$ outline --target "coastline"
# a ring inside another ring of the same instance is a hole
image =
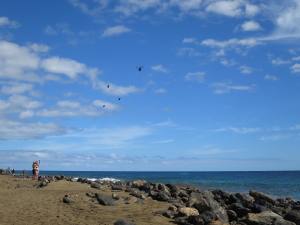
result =
[[[260,192],[252,191],[248,193],[230,193],[220,190],[202,190],[190,185],[179,185],[147,182],[143,180],[126,181],[108,180],[90,180],[86,178],[77,178],[61,176],[48,176],[40,177],[39,181],[34,181],[29,177],[0,175],[0,224],[24,224],[136,224],[156,224],[215,225],[219,224],[230,225],[300,225],[300,201],[296,201],[290,198],[282,198],[276,199]]]

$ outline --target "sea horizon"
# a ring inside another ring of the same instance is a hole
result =
[[[151,182],[178,184],[194,186],[203,189],[221,189],[230,192],[241,192],[245,193],[251,190],[256,190],[277,197],[291,197],[295,199],[300,199],[300,171],[296,170],[292,171],[49,171],[44,170],[40,171],[40,176],[52,176],[61,175],[69,177],[84,178],[95,180],[100,179],[109,179],[113,181],[121,181],[144,180]]]

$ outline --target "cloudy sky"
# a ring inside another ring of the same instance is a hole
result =
[[[0,167],[10,166],[19,169],[30,169],[32,160],[41,159],[42,169],[61,170],[279,170],[300,169],[300,0],[272,1],[255,0],[71,0],[36,1],[3,0],[0,4]]]

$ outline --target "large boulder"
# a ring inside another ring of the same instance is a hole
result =
[[[240,203],[235,203],[231,204],[229,208],[234,211],[235,211],[239,218],[246,216],[247,214],[251,212],[251,210],[245,207]]]
[[[251,196],[255,199],[255,202],[261,205],[263,205],[274,206],[276,203],[276,201],[271,197],[270,196],[263,193],[254,191],[250,191],[249,194]]]
[[[205,191],[203,192],[192,192],[189,199],[188,205],[195,208],[199,211],[200,215],[204,213],[206,215],[208,211],[211,217],[212,214],[212,220],[216,220],[217,219],[225,223],[229,222],[228,221],[228,217],[226,212],[224,208],[214,199],[214,195],[209,191]]]
[[[115,205],[115,200],[111,197],[113,196],[108,196],[97,193],[95,195],[97,200],[99,204],[106,206],[111,206]]]
[[[230,194],[221,190],[220,190],[216,189],[218,190],[213,190],[212,192],[214,196],[214,199],[218,202],[223,206],[225,206],[229,204],[233,203],[231,198]]]
[[[69,204],[73,202],[73,201],[70,197],[69,195],[65,195],[63,198],[63,203]]]
[[[142,180],[134,180],[136,181],[132,181],[131,186],[131,187],[135,188],[139,188],[138,189],[144,186],[147,182],[148,181]]]
[[[249,213],[247,219],[246,218],[246,223],[249,225],[296,225],[295,223],[288,221],[283,218],[279,215],[271,211],[264,211],[264,212],[256,214],[252,213]]]
[[[289,220],[287,221],[291,221],[297,224],[298,225],[300,225],[300,211],[298,210],[293,210],[289,211],[285,216],[284,219]]]
[[[199,214],[198,210],[194,208],[188,207],[181,207],[183,208],[179,208],[178,211],[181,216],[188,216],[186,217],[194,216],[198,216]]]
[[[138,190],[132,189],[129,194],[140,199],[144,199],[143,200],[147,198],[146,194]]]
[[[112,184],[111,186],[111,190],[116,191],[122,191],[126,189],[126,187],[122,185],[116,184]]]
[[[248,208],[252,208],[255,201],[254,197],[251,196],[247,194],[243,193],[236,193],[235,196],[238,200],[243,206]]]
[[[101,189],[101,185],[100,184],[96,182],[92,182],[91,185],[91,187],[97,189]]]

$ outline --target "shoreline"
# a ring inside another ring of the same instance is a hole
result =
[[[116,179],[123,181],[127,181],[141,179],[156,183],[171,183],[176,185],[191,186],[205,190],[221,189],[230,192],[238,192],[247,193],[252,189],[266,193],[274,198],[279,198],[288,196],[296,200],[300,200],[300,191],[299,187],[300,183],[300,173],[296,171],[286,171],[276,172],[272,171],[264,172],[253,171],[249,172],[241,172],[237,171],[231,172],[199,172],[195,171],[189,172],[144,172],[140,171],[136,172],[120,171],[42,171],[42,175],[46,175],[53,176],[59,174],[72,177],[77,177],[95,179],[103,178]]]
[[[215,225],[219,224],[228,225],[296,225],[300,224],[300,202],[292,199],[288,197],[284,198],[276,198],[260,192],[250,190],[249,193],[233,193],[224,191],[219,189],[211,190],[205,190],[189,185],[179,185],[159,183],[154,183],[143,180],[124,181],[108,180],[90,180],[86,178],[79,178],[60,176],[44,176],[39,178],[39,181],[32,181],[29,176],[22,180],[23,177],[17,175],[13,177],[9,176],[3,176],[14,180],[17,183],[23,180],[34,184],[33,189],[42,191],[64,184],[63,189],[65,193],[60,200],[66,205],[76,204],[76,199],[73,194],[68,194],[72,186],[77,186],[86,190],[84,199],[77,202],[91,203],[95,205],[100,205],[106,208],[116,208],[121,207],[120,213],[132,208],[135,210],[142,205],[146,211],[151,211],[149,217],[160,220],[159,224],[209,225]],[[129,224],[155,224],[148,221],[141,222],[139,216],[135,216]],[[153,204],[155,204],[155,210],[153,210]],[[124,218],[113,218],[116,220]],[[99,224],[91,222],[90,224]]]

